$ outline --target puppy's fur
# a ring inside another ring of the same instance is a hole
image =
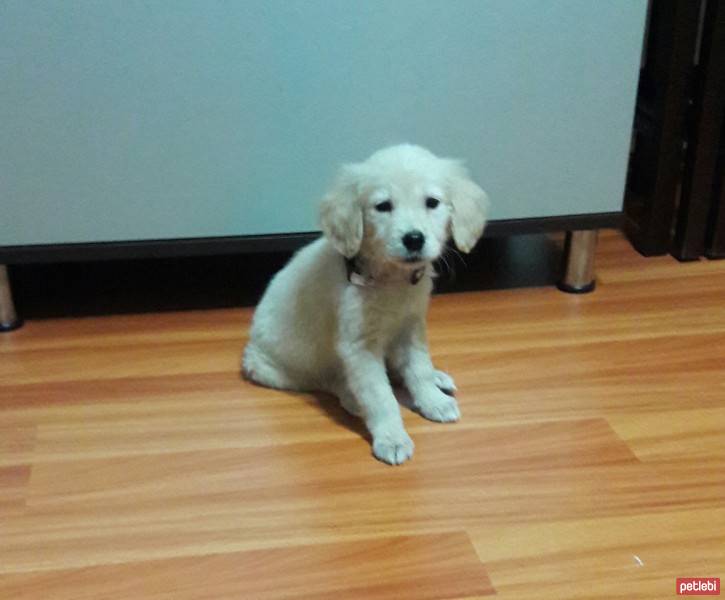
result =
[[[372,437],[374,456],[385,462],[398,465],[412,456],[414,445],[405,428],[385,367],[409,389],[416,410],[433,421],[456,421],[461,416],[455,399],[447,393],[456,389],[452,378],[433,367],[427,346],[425,320],[432,284],[432,261],[439,257],[450,235],[459,249],[468,253],[483,233],[488,202],[486,195],[470,178],[460,161],[439,158],[419,146],[401,145],[379,151],[362,163],[343,166],[334,186],[321,203],[321,224],[324,236],[301,250],[273,279],[256,310],[243,360],[244,376],[268,387],[304,391],[321,390],[336,395],[345,409],[363,419]],[[404,236],[413,232],[418,244],[405,241]],[[359,273],[349,274],[351,263]]]

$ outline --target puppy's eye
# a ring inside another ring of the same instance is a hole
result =
[[[388,212],[392,211],[393,207],[392,202],[388,200],[386,200],[375,205],[375,209],[380,212]]]
[[[441,202],[437,199],[432,197],[428,197],[427,199],[426,197],[426,207],[430,209],[435,209],[440,203]]]

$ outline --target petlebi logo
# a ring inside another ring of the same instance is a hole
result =
[[[676,585],[677,595],[706,596],[720,596],[720,578],[711,578],[701,577],[699,578],[677,578]]]

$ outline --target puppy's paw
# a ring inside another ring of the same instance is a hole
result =
[[[375,457],[381,461],[393,465],[398,465],[408,460],[413,456],[414,444],[412,440],[405,430],[401,428],[398,430],[393,430],[380,433],[373,436],[373,443],[372,450]]]
[[[457,388],[454,381],[452,377],[443,371],[439,370],[435,370],[434,375],[434,383],[440,390],[449,395],[453,395]]]
[[[415,398],[414,407],[421,415],[430,420],[438,422],[454,422],[460,419],[460,411],[457,403],[455,399],[436,388],[432,388],[436,391],[430,393],[423,398]]]

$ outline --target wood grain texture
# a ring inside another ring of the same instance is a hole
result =
[[[30,465],[17,465],[19,466],[0,467],[0,518],[16,514],[21,514],[25,505],[26,489],[30,474]]]
[[[678,263],[669,258],[641,259],[616,232],[604,234],[598,250],[599,285],[594,295],[570,296],[548,288],[440,295],[432,301],[429,336],[436,364],[455,376],[464,420],[454,425],[437,425],[405,411],[405,422],[417,445],[413,462],[394,469],[373,461],[363,429],[328,397],[267,390],[239,380],[238,364],[252,313],[243,309],[38,321],[0,338],[0,597],[39,599],[358,598],[471,599],[496,594],[503,598],[663,599],[674,596],[675,577],[725,575],[725,262]]]
[[[114,600],[118,598],[136,598],[200,600],[210,598],[252,598],[260,600],[282,600],[292,598],[331,600],[341,597],[362,600],[372,597],[388,600],[411,598],[426,600],[490,595],[495,593],[466,533],[443,534],[370,539],[351,542],[265,549],[168,559],[0,577],[0,590],[9,598],[33,598],[39,589],[52,600]]]

